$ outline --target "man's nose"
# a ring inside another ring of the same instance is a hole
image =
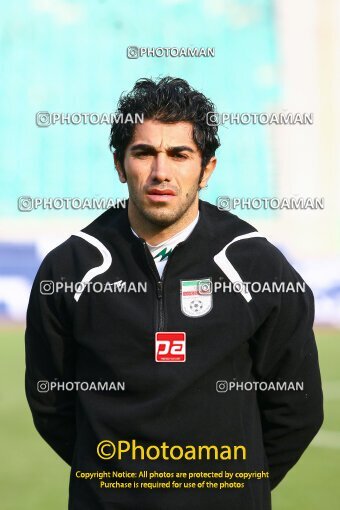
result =
[[[154,158],[152,164],[152,178],[161,182],[165,180],[171,180],[172,174],[169,162],[166,154],[162,153],[158,153]]]

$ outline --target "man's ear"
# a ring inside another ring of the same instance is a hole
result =
[[[117,171],[119,178],[120,182],[122,183],[126,183],[127,181],[125,171],[122,167],[122,166],[117,157],[116,151],[113,155],[115,167]]]
[[[199,189],[205,188],[207,185],[207,183],[216,166],[217,160],[217,159],[214,155],[209,161],[206,166],[203,172],[203,174],[201,180],[199,184]]]

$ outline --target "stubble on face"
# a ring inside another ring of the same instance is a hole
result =
[[[198,199],[198,195],[199,183],[194,185],[182,196],[181,190],[177,188],[171,187],[169,185],[157,186],[158,189],[173,189],[179,198],[179,202],[176,207],[170,208],[165,204],[160,203],[155,205],[151,208],[146,207],[138,192],[131,186],[129,186],[129,179],[127,182],[129,190],[129,198],[136,208],[141,216],[151,225],[164,228],[177,223],[187,212],[190,208]]]

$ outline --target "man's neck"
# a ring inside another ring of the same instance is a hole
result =
[[[132,228],[137,234],[138,236],[142,238],[148,243],[152,245],[157,245],[182,231],[196,219],[198,214],[198,204],[192,204],[196,207],[190,207],[186,214],[181,217],[178,221],[166,227],[160,227],[150,222],[143,216],[142,217],[129,200],[128,213],[129,221]]]

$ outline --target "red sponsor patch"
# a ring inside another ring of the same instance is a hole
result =
[[[156,362],[186,362],[186,332],[156,332],[155,337],[155,358]]]

